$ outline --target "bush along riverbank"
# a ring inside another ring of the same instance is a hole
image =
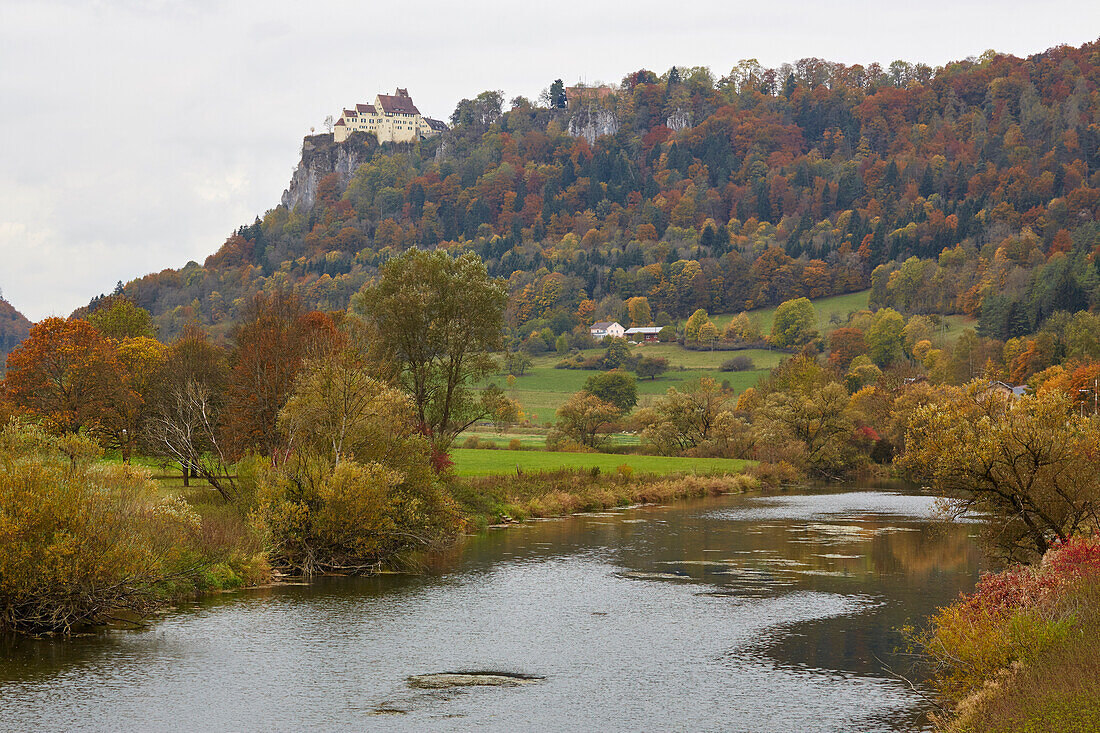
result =
[[[145,614],[168,601],[202,593],[265,583],[271,576],[259,539],[246,520],[234,508],[162,494],[146,470],[96,463],[101,451],[95,442],[76,435],[52,437],[37,427],[12,422],[0,434],[0,630],[28,633],[68,633],[113,619]]]
[[[752,490],[762,483],[751,475],[677,476],[635,475],[626,464],[613,472],[565,470],[516,476],[436,477],[430,469],[426,442],[412,434],[404,436],[404,462],[383,468],[367,456],[333,462],[308,451],[288,456],[278,465],[257,456],[240,461],[232,500],[206,488],[180,494],[163,490],[145,469],[101,462],[101,450],[93,440],[77,435],[51,436],[35,425],[11,421],[0,433],[0,630],[31,634],[70,633],[117,620],[133,621],[168,603],[218,591],[265,584],[277,573],[307,576],[324,573],[360,574],[409,567],[408,558],[452,546],[459,534],[504,521]]]
[[[1076,537],[1049,550],[1037,567],[1019,565],[983,577],[974,593],[937,612],[926,631],[914,635],[917,645],[932,666],[932,681],[944,706],[936,721],[941,731],[957,733],[1100,731],[1100,536]]]
[[[613,472],[604,472],[599,469],[572,469],[517,475],[455,479],[451,483],[451,492],[473,530],[490,524],[532,518],[556,517],[584,511],[596,511],[642,503],[655,503],[756,490],[764,484],[761,480],[749,474],[718,475],[685,475],[659,476],[650,474],[636,475],[629,466],[623,465]]]

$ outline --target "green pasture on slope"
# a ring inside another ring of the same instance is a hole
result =
[[[525,472],[551,471],[566,468],[578,468],[587,469],[597,467],[606,472],[613,472],[621,465],[629,465],[636,474],[653,474],[664,475],[676,473],[715,474],[739,473],[750,463],[739,459],[697,458],[591,453],[577,453],[519,450],[465,449],[458,448],[451,451],[455,471],[458,476],[469,476],[515,474],[518,468]]]
[[[503,388],[506,394],[519,402],[526,418],[533,423],[539,424],[555,420],[555,411],[576,392],[581,390],[589,377],[602,373],[597,370],[572,370],[538,367],[527,371],[524,375],[516,378],[514,388],[507,387],[507,377],[496,376],[491,380]],[[639,404],[644,404],[646,396],[653,397],[666,394],[669,388],[687,389],[691,383],[705,377],[713,378],[718,382],[729,381],[731,389],[737,394],[754,385],[761,376],[768,373],[767,368],[741,372],[721,372],[716,369],[671,369],[657,379],[637,379]],[[726,358],[731,358],[728,351]]]
[[[856,292],[812,300],[817,316],[817,329],[821,334],[826,335],[839,326],[834,321],[834,315],[841,324],[845,323],[852,312],[869,309],[870,289]],[[966,328],[976,328],[977,323],[976,319],[963,315],[948,315],[942,317],[947,327],[933,343],[938,347],[954,342]],[[768,307],[747,312],[764,335],[769,334],[777,307]],[[737,313],[713,315],[712,320],[722,332]]]
[[[824,335],[837,327],[833,320],[833,316],[838,317],[841,323],[846,322],[850,313],[868,308],[870,289],[867,290],[812,300],[817,316],[817,330]],[[775,313],[776,306],[749,311],[748,314],[758,326],[762,333],[766,335],[770,332]],[[712,320],[720,331],[724,330],[736,313],[712,316]]]
[[[720,383],[728,381],[732,391],[737,394],[752,386],[788,355],[781,352],[759,349],[732,351],[700,351],[684,349],[677,344],[642,344],[631,348],[635,356],[663,357],[669,361],[669,370],[655,379],[637,379],[639,404],[645,404],[646,398],[666,394],[669,388],[686,389],[692,382],[704,377],[712,378]],[[508,387],[508,374],[496,374],[482,381],[480,388],[492,382],[504,389],[507,395],[519,401],[526,418],[536,425],[554,421],[556,410],[576,392],[582,389],[587,379],[602,370],[557,369],[553,367],[564,358],[555,352],[532,357],[532,366],[521,376],[516,376],[514,387]],[[752,359],[754,369],[742,372],[721,372],[717,369],[723,362],[735,356],[746,356]],[[583,358],[602,355],[605,349],[590,349],[579,352]]]

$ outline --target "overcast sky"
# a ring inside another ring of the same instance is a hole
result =
[[[720,77],[740,59],[755,58],[769,67],[810,55],[851,64],[900,59],[937,65],[994,49],[1023,56],[1062,43],[1077,45],[1100,35],[1100,2],[927,0],[923,3],[843,0],[806,2],[721,0],[713,2],[559,0],[553,3],[483,0],[439,3],[345,1],[338,3],[167,1],[68,2],[0,0],[0,288],[7,299],[33,320],[67,313],[120,281],[206,257],[237,227],[277,204],[299,155],[301,137],[343,107],[406,86],[422,113],[446,120],[458,100],[489,88],[534,97],[554,79],[616,82],[633,69],[707,65]]]

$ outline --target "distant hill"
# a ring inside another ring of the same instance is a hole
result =
[[[28,334],[30,329],[33,324],[10,304],[6,300],[0,299],[0,371],[3,371],[3,365],[9,352],[15,348]]]
[[[512,295],[508,319],[519,334],[546,327],[560,333],[583,319],[621,319],[625,298],[647,296],[654,313],[681,319],[699,307],[718,314],[771,306],[791,297],[819,298],[871,288],[871,303],[910,312],[966,313],[1003,338],[1033,329],[1053,312],[1100,305],[1100,275],[1095,254],[1100,238],[1100,42],[1057,48],[1026,58],[990,53],[937,68],[897,61],[888,65],[848,66],[811,58],[770,70],[748,61],[721,75],[703,67],[627,73],[620,84],[589,94],[572,93],[563,107],[548,107],[490,92],[459,102],[445,134],[413,145],[378,144],[363,132],[338,145],[326,134],[305,139],[301,161],[282,203],[232,235],[207,261],[146,276],[125,285],[125,294],[153,313],[165,338],[193,320],[226,332],[250,294],[262,288],[293,285],[314,308],[340,309],[388,256],[412,246],[478,252],[493,274],[508,278]]]

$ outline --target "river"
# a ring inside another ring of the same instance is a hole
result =
[[[567,731],[660,730],[784,732],[909,730],[920,718],[922,698],[887,670],[908,671],[897,630],[973,587],[982,560],[973,540],[975,525],[936,522],[931,498],[886,490],[823,490],[798,495],[732,496],[659,507],[642,507],[488,530],[416,575],[338,578],[223,595],[179,608],[139,630],[115,630],[66,641],[0,639],[0,730],[160,731],[497,730]],[[544,678],[518,686],[428,690],[409,687],[409,675],[487,670],[536,675]]]

